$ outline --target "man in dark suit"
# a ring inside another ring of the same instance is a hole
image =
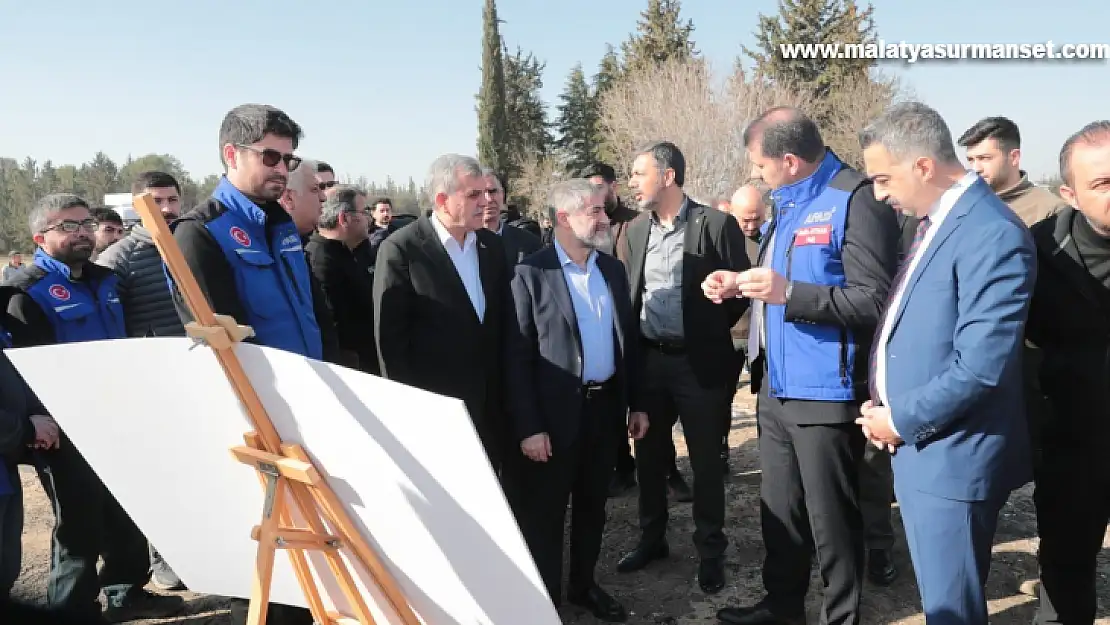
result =
[[[892,452],[895,486],[927,622],[931,625],[985,625],[988,621],[985,587],[999,512],[1012,491],[1028,481],[1032,469],[1022,387],[1022,354],[1025,325],[1036,275],[1035,247],[1028,229],[975,172],[967,171],[956,154],[949,129],[937,111],[917,102],[893,105],[859,134],[868,175],[874,180],[876,197],[912,211],[920,220],[914,240],[894,281],[872,350],[871,400],[865,403],[858,421],[868,439]]]
[[[487,203],[483,213],[483,224],[486,229],[500,236],[504,248],[510,276],[514,266],[526,257],[541,248],[542,244],[539,238],[526,230],[507,224],[502,215],[505,202],[505,194],[504,187],[499,176],[490,168],[483,168],[484,191]]]
[[[510,297],[507,269],[501,239],[483,227],[482,216],[486,202],[481,167],[474,158],[445,154],[432,163],[426,187],[434,209],[385,239],[377,253],[374,284],[375,335],[382,376],[405,384],[463,400],[495,472],[499,470],[503,447],[503,411],[502,368],[504,316]]]
[[[517,265],[512,283],[515,312],[508,320],[508,392],[513,438],[520,447],[505,463],[506,482],[524,536],[554,604],[560,604],[564,522],[568,499],[573,499],[568,600],[589,609],[599,619],[619,623],[628,618],[622,606],[597,585],[594,576],[605,522],[608,479],[615,461],[616,440],[625,436],[625,414],[628,434],[639,440],[647,428],[647,415],[643,412],[636,358],[638,346],[626,275],[618,260],[596,251],[610,239],[602,191],[582,178],[555,184],[549,196],[548,206],[555,229],[554,244]]]
[[[688,198],[682,189],[686,166],[680,149],[670,142],[657,142],[638,152],[629,181],[643,214],[630,225],[627,234],[627,267],[642,352],[646,409],[654,426],[636,445],[641,537],[639,544],[618,563],[618,572],[636,571],[669,554],[666,533],[668,519],[666,481],[670,461],[671,428],[680,417],[692,467],[694,486],[693,514],[695,525],[694,541],[700,560],[698,579],[703,591],[716,594],[724,587],[724,470],[720,451],[742,362],[732,345],[730,331],[749,304],[747,299],[735,299],[718,307],[701,295],[700,284],[714,270],[744,271],[750,267],[741,230],[733,216],[701,205]]]

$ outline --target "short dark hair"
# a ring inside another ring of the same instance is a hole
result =
[[[1008,118],[995,116],[982,119],[962,134],[957,141],[958,145],[965,148],[977,145],[988,139],[994,138],[998,143],[1000,148],[1005,151],[1020,148],[1020,133],[1017,125]]]
[[[1069,185],[1073,184],[1070,162],[1075,146],[1080,143],[1092,144],[1098,141],[1110,142],[1110,120],[1098,120],[1088,124],[1066,139],[1060,151],[1059,158],[1059,164],[1060,176],[1064,183]]]
[[[132,194],[138,194],[149,188],[175,188],[180,195],[181,189],[179,184],[173,176],[167,173],[159,171],[144,171],[137,176],[132,184],[131,189]]]
[[[755,139],[759,138],[759,147],[764,157],[781,159],[787,154],[792,154],[809,163],[817,162],[825,155],[826,146],[816,123],[802,111],[796,107],[780,106],[767,110],[746,127],[742,136],[743,145],[748,148]]]
[[[334,175],[335,172],[331,165],[322,161],[317,161],[316,172],[319,173],[331,173]]]
[[[375,207],[379,204],[383,203],[389,205],[392,210],[393,204],[389,197],[379,197],[372,201],[374,202],[370,205]]]
[[[650,154],[659,168],[663,170],[672,169],[675,174],[675,183],[680,188],[684,185],[685,171],[685,159],[679,148],[673,143],[666,141],[657,141],[648,144],[636,152],[636,156]]]
[[[605,163],[597,162],[586,167],[580,172],[578,177],[588,179],[599,175],[606,183],[611,183],[616,181],[616,173],[613,167]]]
[[[225,115],[219,131],[219,146],[222,163],[223,157],[223,146],[227,144],[238,145],[249,145],[261,140],[268,134],[290,139],[295,150],[304,134],[301,127],[284,112],[270,105],[252,104],[245,104],[234,108]]]
[[[90,209],[90,216],[99,223],[103,223],[105,222],[117,224],[122,226],[123,222],[122,218],[117,211],[107,207],[98,207]]]

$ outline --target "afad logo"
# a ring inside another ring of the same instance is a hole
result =
[[[249,236],[244,230],[237,226],[230,228],[230,236],[238,243],[244,247],[250,247],[251,243],[251,240]]]
[[[64,285],[56,284],[49,288],[49,294],[59,301],[68,301],[72,295]]]

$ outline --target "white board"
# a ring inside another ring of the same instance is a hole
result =
[[[387,565],[416,613],[428,625],[559,625],[559,621],[462,402],[352,370],[273,349],[243,344],[235,350],[283,441],[303,445],[362,532]],[[186,338],[142,338],[7,350],[7,354],[84,457],[191,591],[235,597],[250,597],[257,543],[250,538],[250,529],[261,521],[263,495],[256,471],[232,458],[228,448],[241,445],[250,424],[213,351]],[[307,606],[287,556],[279,550],[272,586],[272,602]],[[378,623],[400,623],[367,572],[347,558]],[[311,561],[329,604],[347,615],[351,613],[324,560],[317,554]],[[127,371],[126,381],[106,387],[96,371]]]

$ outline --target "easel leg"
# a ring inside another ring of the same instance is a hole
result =
[[[285,497],[285,489],[280,482],[280,477],[276,467],[267,468],[260,466],[259,468],[265,482],[265,499],[262,522],[257,533],[258,547],[256,558],[256,569],[246,625],[264,625],[266,621],[276,548],[275,539],[279,525],[279,515],[274,511],[283,509]]]

